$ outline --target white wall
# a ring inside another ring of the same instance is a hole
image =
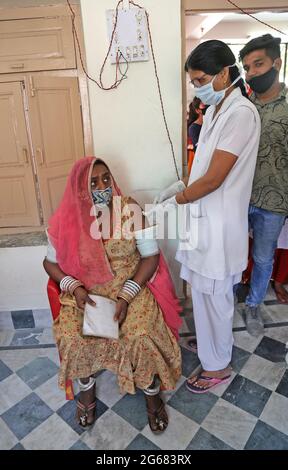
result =
[[[170,148],[163,121],[152,60],[148,62],[134,63],[129,65],[128,77],[117,90],[105,92],[90,82],[89,89],[95,153],[105,157],[124,192],[145,192],[145,200],[151,199],[158,190],[176,179]],[[140,4],[147,8],[149,14],[156,57],[168,122],[180,171],[182,164],[182,150],[181,133],[182,119],[181,60],[180,0],[141,0]],[[105,10],[116,7],[117,0],[82,0],[81,5],[88,70],[93,77],[97,77],[108,47]],[[105,76],[107,85],[114,80],[115,68],[108,62]]]
[[[162,116],[152,59],[147,62],[129,64],[128,79],[123,81],[118,89],[104,92],[93,83],[89,82],[89,91],[95,155],[103,157],[109,165],[123,192],[132,196],[141,204],[146,202],[150,203],[157,192],[177,179],[169,143]],[[168,124],[175,150],[179,172],[182,173],[182,96],[181,73],[181,10],[180,0],[140,0],[139,4],[148,10],[156,59]],[[105,10],[117,7],[117,0],[81,0],[82,17],[88,70],[90,75],[97,78],[108,48],[108,39]],[[174,261],[175,243],[165,244],[165,254],[169,259],[174,275],[174,280],[178,279],[179,265]],[[113,82],[116,69],[108,61],[104,78],[107,85]]]
[[[48,308],[48,301],[46,292],[47,280],[47,276],[43,268],[42,263],[47,251],[47,247],[43,246],[32,246],[30,247],[6,248],[0,248],[0,259],[1,279],[0,284],[1,288],[0,293],[0,311],[13,310],[40,309]]]

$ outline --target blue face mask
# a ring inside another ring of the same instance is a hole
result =
[[[94,205],[95,205],[99,208],[103,208],[108,206],[111,201],[112,197],[112,185],[104,190],[96,190],[92,191],[92,197]]]
[[[232,82],[230,86],[222,90],[216,91],[214,90],[213,86],[213,82],[216,76],[217,75],[215,75],[211,82],[198,88],[195,88],[195,96],[201,100],[203,104],[210,105],[217,105],[224,99],[226,91],[231,87],[239,80],[242,79],[240,75]],[[234,66],[234,64],[231,66],[230,67]]]

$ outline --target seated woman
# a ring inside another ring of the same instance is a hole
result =
[[[43,264],[48,275],[59,284],[62,292],[60,296],[61,308],[59,317],[54,323],[54,334],[61,358],[59,377],[59,388],[64,388],[67,379],[78,380],[80,391],[80,399],[77,403],[77,421],[84,427],[93,423],[96,419],[95,384],[95,374],[102,369],[107,369],[117,374],[120,392],[134,394],[137,388],[142,389],[145,395],[150,429],[156,433],[164,432],[168,424],[168,417],[159,394],[160,390],[173,390],[181,374],[181,354],[177,341],[178,331],[181,321],[179,316],[180,308],[167,267],[155,240],[137,242],[134,232],[146,228],[140,209],[140,227],[127,225],[133,214],[130,209],[140,207],[132,199],[122,196],[106,164],[95,157],[86,157],[76,162],[70,174],[61,204],[49,221],[48,234],[49,242],[47,255]],[[82,336],[84,303],[94,304],[89,294],[101,295],[116,302],[115,321],[119,322],[119,340],[92,336]],[[109,232],[104,235],[103,215],[106,211],[110,224]]]

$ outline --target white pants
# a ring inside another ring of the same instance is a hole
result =
[[[234,304],[233,285],[241,281],[241,274],[229,276],[222,281],[210,279],[193,272],[182,266],[181,273],[181,277],[191,284],[194,320],[196,329],[198,356],[204,370],[209,371],[215,371],[223,369],[227,367],[231,361],[233,341],[233,335],[232,330],[233,324]]]

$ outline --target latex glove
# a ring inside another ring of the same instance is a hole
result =
[[[148,217],[152,214],[157,216],[157,214],[162,214],[163,212],[168,210],[173,207],[176,207],[178,204],[175,196],[173,196],[163,201],[162,203],[156,204],[149,210],[146,212],[142,211],[143,215],[147,217]]]
[[[182,180],[178,180],[178,181],[174,183],[167,188],[160,192],[155,198],[153,202],[153,204],[159,204],[175,195],[179,192],[183,191],[186,187],[183,181]]]

